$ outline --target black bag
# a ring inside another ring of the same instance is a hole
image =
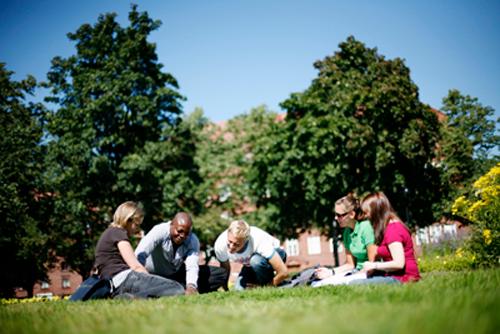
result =
[[[110,297],[112,292],[112,285],[110,280],[108,279],[101,278],[97,275],[92,275],[84,281],[83,281],[79,288],[73,293],[69,299],[71,301],[83,301],[91,299],[101,299]]]

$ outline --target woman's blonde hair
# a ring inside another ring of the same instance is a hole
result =
[[[113,217],[113,221],[111,224],[112,227],[116,227],[125,228],[132,222],[134,218],[144,218],[144,212],[138,203],[132,201],[128,201],[121,204],[116,210]]]
[[[250,235],[250,226],[245,221],[241,220],[236,220],[232,222],[231,221],[230,227],[229,225],[228,232],[229,232],[239,239],[243,239],[247,240]]]

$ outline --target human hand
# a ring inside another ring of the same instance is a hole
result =
[[[315,269],[315,274],[318,279],[324,279],[329,277],[333,275],[333,270],[324,267],[320,267],[320,268]]]
[[[196,287],[190,284],[188,284],[185,291],[185,295],[194,295],[198,294],[198,291]]]

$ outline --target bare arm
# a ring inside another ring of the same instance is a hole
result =
[[[366,246],[367,250],[368,261],[372,262],[375,261],[377,254],[377,250],[378,246],[374,244],[370,244]]]
[[[123,259],[130,268],[131,269],[138,272],[148,273],[148,272],[144,267],[137,259],[135,255],[132,247],[129,241],[124,240],[120,241],[119,241],[117,245],[120,253]]]
[[[229,261],[224,261],[226,262],[220,262],[220,266],[225,269],[226,269],[227,275],[226,283],[224,284],[223,289],[226,291],[228,291],[228,283],[230,275],[231,270]]]
[[[276,286],[288,277],[288,271],[286,266],[281,258],[277,252],[275,252],[275,254],[270,258],[269,262],[275,271],[276,273],[273,279],[273,285]]]
[[[355,268],[355,262],[354,257],[350,251],[346,249],[346,263],[333,269],[334,274],[339,274],[344,273],[351,270]]]
[[[388,246],[392,259],[391,261],[383,262],[365,262],[363,269],[368,271],[372,270],[395,271],[403,269],[405,265],[404,249],[401,242],[392,242]]]

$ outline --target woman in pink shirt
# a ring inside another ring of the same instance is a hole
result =
[[[402,283],[418,281],[420,277],[415,255],[411,234],[409,229],[398,216],[392,207],[388,199],[383,192],[378,192],[367,195],[361,203],[361,208],[363,212],[373,225],[375,234],[375,242],[378,246],[377,251],[377,258],[384,261],[364,262],[363,269],[369,273],[369,278],[362,280],[351,281],[351,284],[382,283]]]

